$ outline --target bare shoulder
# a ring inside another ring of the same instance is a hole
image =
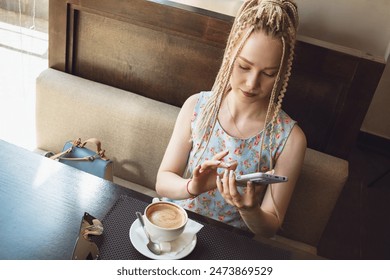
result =
[[[303,158],[306,150],[307,144],[306,136],[305,135],[301,128],[296,124],[292,129],[292,130],[288,138],[285,146],[281,155],[281,158],[290,158],[292,157],[297,159],[300,158],[304,159]]]
[[[199,97],[199,94],[194,94],[187,98],[182,107],[181,108],[178,118],[178,120],[187,120],[192,119],[193,114],[194,110],[195,107]]]
[[[191,95],[191,96],[187,98],[182,107],[183,109],[186,108],[193,109],[195,106],[199,98],[200,94],[198,92],[197,94]]]
[[[306,148],[307,144],[306,136],[305,135],[302,129],[296,124],[293,128],[290,135],[288,142],[291,142],[291,145],[293,145],[297,148],[298,147]]]

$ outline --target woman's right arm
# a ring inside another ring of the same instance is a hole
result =
[[[187,191],[186,185],[189,180],[182,177],[186,167],[189,154],[191,150],[192,144],[190,140],[191,136],[191,119],[192,119],[195,106],[199,97],[199,94],[195,94],[188,98],[183,105],[178,115],[172,135],[163,158],[157,175],[156,192],[161,196],[173,199],[185,199],[190,197],[190,195]]]

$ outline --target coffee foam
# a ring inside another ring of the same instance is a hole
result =
[[[185,220],[185,216],[184,215],[179,208],[173,205],[166,203],[158,203],[158,204],[150,206],[147,212],[147,216],[150,222],[160,227],[165,228],[173,229],[182,226]]]

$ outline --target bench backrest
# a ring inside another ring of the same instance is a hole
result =
[[[331,215],[341,192],[348,177],[348,161],[307,148],[302,170],[294,191],[282,228],[278,234],[294,240],[303,242],[317,248],[322,234]]]
[[[114,161],[114,176],[130,181],[154,190],[157,171],[171,135],[179,108],[119,89],[91,81],[49,68],[41,73],[37,80],[36,97],[36,122],[37,148],[55,153],[61,151],[66,141],[73,140],[80,137],[83,141],[89,138],[98,138],[102,143],[102,148],[106,150],[106,156]]]

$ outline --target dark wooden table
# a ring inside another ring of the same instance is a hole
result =
[[[141,203],[139,207],[151,201],[150,197],[49,159],[4,141],[0,140],[0,259],[39,259],[43,260],[56,259],[70,259],[78,233],[81,219],[85,211],[101,220],[107,215],[119,199],[125,197]],[[214,247],[213,243],[207,244],[204,234],[216,233],[220,242],[241,238],[241,244],[252,247],[257,245],[261,251],[266,245],[269,250],[283,250],[287,255],[289,259],[316,259],[317,257],[279,244],[267,239],[254,241],[249,234],[191,212],[188,213],[191,218],[205,225],[198,235],[198,241],[197,248],[186,258],[209,258],[219,256],[224,260],[224,248],[212,248],[214,255],[207,254],[209,246]],[[245,252],[240,252],[240,248],[236,247],[230,257],[235,257],[237,252],[237,259],[246,258]],[[130,250],[135,250],[132,246],[130,240],[126,240],[129,244]],[[144,256],[135,254],[131,255],[136,258]],[[220,254],[215,256],[215,250],[220,250]]]

